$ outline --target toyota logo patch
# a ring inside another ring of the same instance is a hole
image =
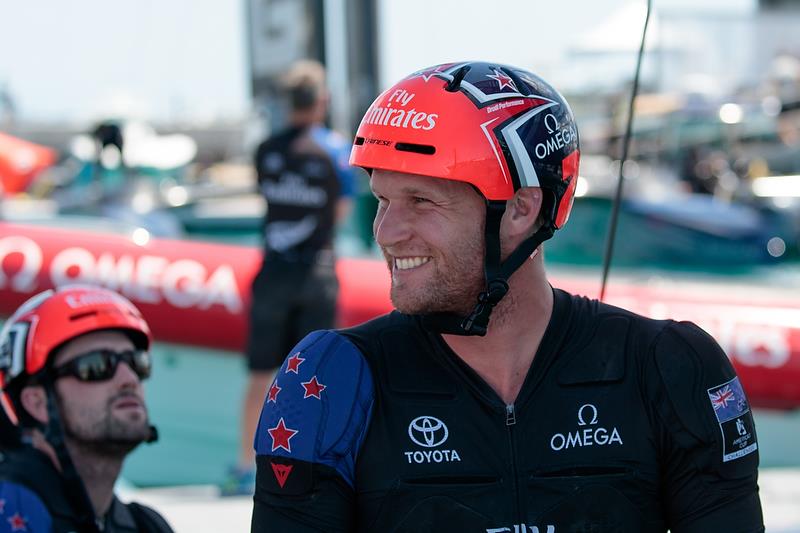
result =
[[[448,437],[448,430],[446,425],[440,420],[434,417],[428,416],[420,416],[411,421],[408,428],[408,434],[411,440],[416,444],[423,447],[430,448],[436,447],[444,443]]]

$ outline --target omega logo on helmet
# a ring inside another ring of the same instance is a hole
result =
[[[554,114],[549,113],[543,118],[544,125],[549,135],[547,139],[542,142],[537,143],[534,148],[534,153],[538,159],[544,159],[553,153],[571,145],[572,141],[578,137],[569,123],[562,125]]]
[[[548,133],[552,134],[559,127],[559,123],[556,117],[552,113],[548,113],[544,119],[545,128],[546,126]]]

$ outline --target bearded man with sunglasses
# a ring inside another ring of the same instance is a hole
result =
[[[149,327],[133,304],[114,292],[96,287],[70,286],[59,290],[42,292],[21,305],[0,331],[0,385],[2,389],[2,453],[0,457],[0,531],[95,532],[172,532],[165,520],[153,510],[135,503],[123,504],[114,495],[113,489],[126,456],[143,442],[153,442],[158,438],[154,427],[150,425],[142,385],[151,372]]]

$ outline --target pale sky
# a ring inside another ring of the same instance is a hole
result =
[[[381,20],[387,46],[382,47],[381,61],[384,67],[381,77],[383,86],[423,66],[466,59],[481,59],[506,63],[531,69],[556,84],[561,85],[555,76],[564,74],[563,62],[565,54],[600,24],[633,2],[629,0],[506,0],[495,2],[480,0],[384,0]],[[747,14],[754,10],[756,0],[653,0],[653,12],[663,11],[687,13],[707,12],[711,16],[723,14]],[[628,29],[630,39],[637,49],[644,20],[643,16]],[[631,55],[631,70],[635,61],[635,55]],[[652,24],[647,33],[653,36]]]
[[[22,120],[65,120],[88,121],[126,109],[140,115],[161,120],[235,118],[251,112],[244,0],[32,0],[0,0],[3,21],[0,33],[0,87],[6,82]],[[541,74],[558,65],[569,45],[611,13],[625,5],[629,0],[507,0],[491,3],[484,0],[379,0],[381,80],[384,84],[422,66],[455,59],[487,59],[528,66],[535,61]],[[680,9],[738,13],[752,11],[755,0],[655,0],[654,5],[671,10]]]
[[[249,89],[246,66],[243,2],[236,0],[68,0],[0,0],[3,21],[0,33],[0,83],[7,82],[23,117],[37,119],[69,118],[87,120],[129,105],[144,114],[168,118],[189,113],[200,118],[241,114],[249,108]]]

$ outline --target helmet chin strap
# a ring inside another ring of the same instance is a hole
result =
[[[501,262],[500,225],[506,206],[505,201],[486,201],[487,212],[485,230],[486,250],[484,264],[486,287],[478,296],[478,301],[472,312],[466,318],[453,313],[432,313],[421,316],[425,329],[439,333],[466,336],[486,336],[491,312],[507,293],[509,288],[508,281],[512,274],[523,265],[540,244],[552,237],[555,229],[551,224],[545,224],[532,235],[523,241],[505,260]]]
[[[151,444],[157,442],[159,438],[159,434],[156,426],[154,425],[150,425],[149,428],[149,433],[148,437],[144,442],[147,444]]]
[[[51,445],[60,464],[62,477],[67,488],[67,496],[71,501],[74,510],[79,521],[82,525],[82,531],[93,532],[100,532],[95,519],[95,512],[83,482],[79,475],[69,454],[65,442],[63,429],[58,411],[55,394],[52,386],[48,385],[44,387],[47,395],[47,402],[48,422],[45,426],[45,438]]]

